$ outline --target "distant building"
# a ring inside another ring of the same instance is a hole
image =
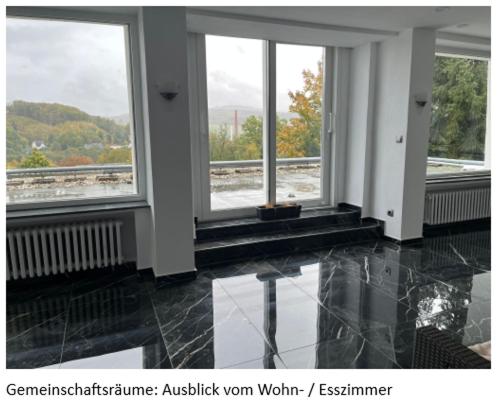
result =
[[[31,149],[41,150],[47,148],[47,147],[42,140],[36,140],[34,142],[33,140],[31,147],[33,148]]]

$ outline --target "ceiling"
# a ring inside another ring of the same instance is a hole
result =
[[[442,32],[487,38],[490,39],[491,22],[490,17],[490,7],[377,7],[356,6],[352,7],[274,7],[201,7],[195,9],[200,10],[236,14],[246,16],[269,18],[328,25],[397,32],[410,28],[419,27],[428,27],[435,28]]]

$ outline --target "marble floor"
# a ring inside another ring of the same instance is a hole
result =
[[[195,281],[181,285],[156,287],[152,276],[131,270],[112,273],[96,273],[43,283],[38,286],[9,285],[7,292],[7,368],[412,368],[416,328],[433,324],[467,346],[490,340],[491,313],[490,306],[490,229],[467,231],[446,231],[443,235],[426,238],[420,243],[401,247],[382,239],[362,244],[350,245],[286,256],[261,258],[246,262],[202,269]]]

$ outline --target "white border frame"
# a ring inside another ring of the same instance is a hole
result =
[[[42,210],[46,208],[63,208],[67,210],[68,207],[91,205],[146,201],[146,176],[142,95],[139,42],[138,23],[137,15],[120,14],[101,12],[91,12],[79,10],[56,9],[47,7],[7,7],[6,17],[56,20],[117,25],[124,26],[126,35],[125,43],[127,62],[127,70],[129,90],[129,101],[131,112],[130,116],[131,120],[130,126],[133,130],[133,136],[132,140],[135,156],[134,176],[136,181],[136,194],[111,197],[102,197],[75,199],[64,199],[45,202],[41,201],[22,203],[10,203],[6,206],[8,212],[28,210]]]

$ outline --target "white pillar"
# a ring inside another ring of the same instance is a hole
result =
[[[187,35],[185,7],[142,7],[139,16],[141,51],[141,65],[143,81],[145,134],[146,139],[147,185],[148,202],[151,206],[151,244],[152,266],[156,277],[194,271],[193,214],[189,119],[187,64]],[[157,86],[166,82],[173,83],[178,89],[178,95],[171,100],[166,100],[159,92]]]
[[[375,82],[377,43],[368,43],[353,48],[351,53],[350,70],[350,78],[348,120],[348,136],[346,142],[346,161],[344,191],[345,202],[362,207],[362,217],[372,217],[370,205],[371,175],[372,169],[371,162],[372,158],[373,114],[375,91]]]
[[[431,114],[431,99],[435,36],[434,30],[430,29],[417,28],[401,32],[398,37],[389,39],[381,43],[379,47],[376,75],[376,93],[374,111],[373,166],[370,199],[373,217],[385,221],[385,235],[398,240],[404,240],[422,237],[426,173],[426,166]],[[416,100],[427,100],[424,106],[417,105]]]

